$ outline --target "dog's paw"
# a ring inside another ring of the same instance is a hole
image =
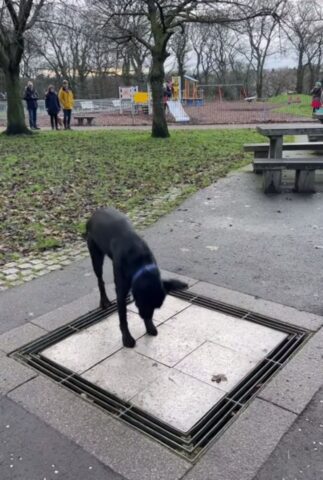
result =
[[[103,309],[107,309],[111,304],[111,302],[107,299],[108,300],[104,300],[100,301],[100,308]]]
[[[133,348],[135,347],[136,343],[135,339],[131,336],[124,336],[123,339],[123,343],[124,347],[129,348]]]
[[[150,325],[152,326],[147,327],[146,332],[147,330],[147,334],[152,336],[156,336],[158,335],[158,331],[156,327],[154,325]]]

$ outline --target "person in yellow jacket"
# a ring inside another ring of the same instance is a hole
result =
[[[71,129],[70,125],[71,121],[71,117],[72,111],[74,104],[74,98],[72,90],[69,87],[68,81],[64,80],[62,83],[62,86],[59,91],[58,96],[60,104],[63,110],[64,117],[63,121],[65,130],[66,129]]]

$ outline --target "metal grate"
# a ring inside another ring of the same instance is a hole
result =
[[[309,337],[310,332],[295,326],[233,306],[205,297],[193,293],[180,291],[172,293],[175,296],[193,304],[276,329],[288,335],[267,358],[263,360],[234,390],[229,393],[202,418],[186,434],[166,424],[129,403],[121,400],[114,395],[96,386],[69,370],[49,360],[41,355],[41,351],[73,334],[101,321],[117,310],[115,301],[105,310],[97,309],[42,337],[9,354],[20,361],[27,364],[56,381],[63,386],[81,395],[85,399],[97,405],[117,418],[155,439],[192,462],[196,460],[208,446],[211,442],[215,441],[234,419],[239,412],[249,403],[259,390],[302,344]]]

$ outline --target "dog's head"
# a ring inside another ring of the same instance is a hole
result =
[[[187,284],[176,279],[162,280],[157,272],[147,272],[147,274],[141,276],[134,284],[132,288],[133,296],[141,318],[146,320],[150,320],[153,318],[154,310],[161,307],[167,294],[171,291],[188,288]]]

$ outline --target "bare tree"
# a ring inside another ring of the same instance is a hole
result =
[[[263,94],[263,82],[265,63],[269,56],[277,52],[271,48],[275,39],[279,34],[279,29],[278,29],[281,18],[284,16],[286,7],[286,1],[282,1],[280,5],[279,16],[273,16],[268,18],[260,17],[248,19],[244,21],[239,31],[247,36],[249,42],[250,50],[246,57],[251,68],[253,69],[256,81],[256,93],[258,98],[262,98]],[[274,8],[277,0],[259,0],[258,8],[264,5],[268,5]]]
[[[152,136],[157,137],[169,137],[163,102],[164,62],[169,57],[168,44],[171,37],[187,23],[230,24],[240,22],[245,19],[252,18],[262,15],[276,15],[276,8],[258,8],[256,0],[251,0],[248,4],[243,0],[171,0],[136,0],[131,2],[127,0],[91,0],[91,4],[101,22],[101,27],[106,28],[106,35],[111,38],[126,42],[134,39],[145,46],[151,52],[152,62],[149,77],[152,92],[153,110]],[[138,18],[141,23],[138,29]],[[278,5],[281,0],[277,0]]]
[[[288,4],[289,8],[288,16],[285,19],[284,23],[285,27],[285,32],[289,41],[290,42],[297,57],[297,70],[296,89],[297,93],[303,93],[304,89],[304,78],[307,67],[310,69],[313,83],[315,75],[319,73],[322,53],[322,33],[323,29],[322,22],[322,8],[320,3],[316,0],[309,0],[305,2],[297,0],[297,2],[289,0]],[[317,61],[318,67],[315,71],[314,65]]]
[[[200,24],[193,24],[190,29],[191,41],[193,49],[196,55],[196,65],[194,73],[199,80],[203,80],[203,83],[207,84],[209,81],[209,76],[215,71],[214,66],[213,48],[214,46],[215,38],[213,35],[213,28],[216,25]]]
[[[240,39],[235,32],[225,25],[202,25],[193,25],[191,29],[192,34],[191,41],[198,60],[196,67],[196,73],[199,79],[203,74],[203,81],[206,85],[209,80],[209,76],[215,77],[218,83],[227,83],[229,72],[235,70],[238,52],[236,44],[240,43]]]
[[[174,54],[177,66],[177,72],[181,79],[181,84],[184,85],[184,76],[186,72],[187,68],[187,59],[188,55],[191,50],[191,47],[189,39],[190,34],[189,33],[188,25],[184,25],[181,31],[176,32],[171,38],[170,41],[170,49]]]
[[[26,126],[19,82],[20,72],[20,66],[24,51],[24,44],[26,32],[31,29],[37,20],[45,0],[0,0],[0,66],[3,71],[5,76],[8,106],[7,113],[7,125],[6,134],[13,134],[30,133]]]
[[[35,41],[35,50],[44,59],[43,66],[53,71],[59,79],[66,78],[69,82],[74,90],[81,96],[85,94],[85,83],[88,76],[92,70],[91,62],[93,45],[95,41],[95,33],[90,22],[84,14],[80,14],[75,5],[62,2],[58,2],[55,6],[51,5],[49,10],[44,9]]]

